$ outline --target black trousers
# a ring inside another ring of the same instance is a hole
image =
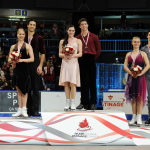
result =
[[[40,75],[37,74],[37,69],[39,62],[33,62],[35,63],[30,63],[30,69],[31,85],[31,89],[28,93],[27,107],[28,113],[32,114],[32,113],[40,111],[39,110],[39,104],[40,100],[39,96],[40,82]],[[32,90],[33,92],[33,93],[31,92]]]
[[[85,54],[80,58],[79,59],[80,72],[81,88],[81,104],[85,105],[96,104],[97,97],[96,82],[96,69],[95,56],[90,54]],[[89,94],[90,92],[90,96],[89,98]]]
[[[146,79],[146,82],[147,86],[148,98],[147,96],[148,100],[148,105],[147,103],[148,107],[148,114],[150,119],[150,78],[146,76],[145,75]]]

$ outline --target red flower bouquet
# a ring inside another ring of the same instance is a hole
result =
[[[16,62],[17,64],[18,62],[21,57],[21,53],[20,53],[17,51],[13,51],[10,56],[12,63],[13,68],[17,67],[16,66]]]
[[[66,46],[64,49],[63,53],[68,56],[69,55],[74,54],[74,50],[72,46]]]
[[[134,77],[141,73],[142,69],[143,68],[137,65],[134,65],[131,69],[131,71]]]

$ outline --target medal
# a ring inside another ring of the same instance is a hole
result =
[[[89,35],[89,31],[87,35],[87,40],[85,42],[85,40],[82,34],[81,33],[82,39],[85,45],[84,50],[84,52],[88,52],[89,51],[88,48],[87,43],[88,45]]]

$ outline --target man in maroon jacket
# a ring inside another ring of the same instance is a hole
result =
[[[45,59],[45,55],[46,53],[44,41],[42,36],[41,36],[36,33],[35,34],[36,25],[36,21],[33,19],[29,19],[27,23],[28,33],[27,33],[25,38],[25,42],[31,45],[33,49],[34,57],[34,62],[32,63],[30,63],[30,68],[31,86],[32,91],[33,89],[33,94],[31,97],[31,90],[28,94],[28,102],[27,100],[28,114],[30,116],[40,116],[39,113],[39,104],[40,100],[39,95],[40,82],[42,71],[42,69],[43,63]],[[39,52],[41,55],[40,60],[39,57]]]
[[[91,111],[97,109],[96,104],[97,97],[96,82],[96,65],[95,61],[99,56],[101,52],[101,47],[100,42],[97,36],[94,34],[88,31],[88,23],[87,19],[83,18],[81,18],[78,23],[81,30],[81,33],[75,37],[81,40],[83,44],[82,45],[82,56],[79,60],[80,70],[81,88],[81,102],[77,108],[75,109],[83,109],[83,107],[86,111],[90,106]],[[90,101],[89,98],[89,90],[90,92]]]

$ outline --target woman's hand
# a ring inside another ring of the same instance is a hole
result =
[[[138,76],[142,76],[144,74],[142,72],[137,75]]]
[[[64,60],[67,61],[68,61],[68,56],[66,55],[64,55]]]
[[[24,60],[20,59],[16,62],[24,62],[22,61]]]
[[[76,55],[72,54],[68,56],[68,58],[69,60],[76,57],[74,56]]]

